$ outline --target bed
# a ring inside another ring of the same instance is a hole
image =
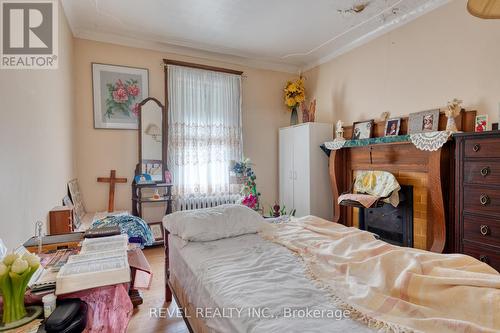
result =
[[[406,256],[406,249],[383,243],[367,232],[346,227],[316,218],[309,218],[319,233],[314,236],[302,235],[296,230],[307,231],[299,224],[282,229],[282,235],[275,233],[276,238],[272,239],[264,232],[228,236],[208,241],[188,240],[164,221],[164,225],[172,232],[165,240],[166,301],[175,298],[184,315],[191,332],[366,332],[431,331],[435,325],[438,332],[472,331],[483,332],[494,332],[500,328],[500,275],[491,268],[470,257],[459,255],[443,255],[412,249],[421,260],[424,266],[438,258],[444,258],[439,265],[442,273],[448,267],[464,269],[466,279],[458,280],[460,274],[454,277],[456,286],[454,292],[467,303],[463,307],[473,306],[480,314],[464,314],[464,320],[455,318],[461,309],[434,311],[432,304],[396,311],[397,304],[388,305],[395,299],[407,307],[409,299],[394,297],[380,298],[381,302],[376,311],[366,311],[364,301],[357,302],[355,298],[370,300],[372,304],[379,299],[370,296],[371,289],[357,283],[356,288],[362,292],[356,295],[337,290],[333,293],[328,283],[322,283],[319,265],[314,266],[315,261],[325,260],[326,265],[331,258],[316,256],[314,260],[308,262],[308,252],[313,253],[316,242],[321,243],[320,234],[328,234],[331,225],[333,231],[344,235],[339,248],[333,248],[333,258],[341,256],[341,251],[348,251],[353,261],[358,261],[355,254],[367,250],[363,244],[354,250],[342,243],[346,239],[359,237],[367,244],[374,244],[378,252],[375,257],[383,253],[402,251],[394,254],[397,258]],[[419,299],[436,302],[435,298],[449,298],[450,287],[447,283],[444,289],[435,289],[430,297],[426,294]],[[347,262],[339,266],[352,271],[368,269],[367,278],[363,283],[370,284],[370,258],[364,264],[352,266]],[[384,269],[380,284],[390,280],[393,274],[395,280],[389,283],[396,285],[399,277],[396,269],[392,267]],[[351,287],[341,269],[337,272],[332,269],[331,277],[347,290]],[[393,324],[391,320],[399,315],[406,310],[411,320]],[[301,240],[316,238],[310,247],[297,245]],[[390,266],[402,266],[398,259],[391,259]],[[481,297],[465,293],[479,290]],[[428,314],[429,309],[436,312],[436,319]],[[413,325],[421,330],[409,328],[405,324]],[[465,280],[474,276],[474,283]],[[431,284],[439,285],[434,278]],[[196,226],[208,227],[209,223]],[[479,323],[472,323],[477,316]],[[365,309],[361,316],[359,309]],[[189,220],[189,216],[179,220]],[[203,215],[200,221],[208,218]]]

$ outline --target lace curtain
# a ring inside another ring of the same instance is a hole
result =
[[[212,196],[222,196],[230,193],[230,184],[229,171],[231,160],[240,160],[242,156],[241,95],[241,76],[180,66],[168,65],[168,166],[173,176],[174,194],[178,200],[195,197]]]

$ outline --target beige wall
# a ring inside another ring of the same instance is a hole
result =
[[[188,57],[79,39],[75,39],[75,70],[76,96],[77,172],[87,211],[103,211],[107,207],[108,185],[96,182],[96,177],[108,175],[110,169],[116,169],[118,176],[128,177],[129,183],[117,185],[115,200],[115,209],[131,209],[131,182],[138,159],[137,146],[137,130],[115,130],[93,129],[93,120],[91,66],[92,62],[148,68],[149,72],[149,94],[164,102],[164,74],[161,60],[165,58],[225,67],[244,71],[243,88],[243,124],[244,154],[254,161],[257,178],[258,189],[262,194],[263,202],[267,207],[278,199],[278,128],[288,125],[289,115],[282,103],[282,88],[287,80],[293,75],[265,70],[259,70]]]
[[[305,72],[306,80],[309,96],[317,98],[318,121],[330,122],[341,119],[349,125],[354,121],[379,117],[382,112],[389,111],[395,116],[428,109],[445,106],[448,101],[455,97],[462,98],[467,109],[478,109],[480,114],[488,114],[491,122],[499,122],[500,82],[500,20],[483,20],[470,16],[466,10],[466,0],[454,0],[448,4],[416,20],[338,58]]]
[[[4,240],[9,248],[17,246],[33,235],[35,220],[45,221],[49,210],[56,205],[61,205],[61,201],[66,192],[66,183],[74,176],[73,149],[73,114],[73,39],[61,7],[59,11],[59,68],[55,70],[0,70],[0,172],[2,179],[0,194],[0,238]]]

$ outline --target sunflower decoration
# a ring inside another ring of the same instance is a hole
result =
[[[305,96],[304,79],[301,77],[295,81],[288,81],[284,90],[284,101],[286,106],[291,110],[296,108],[305,100]]]

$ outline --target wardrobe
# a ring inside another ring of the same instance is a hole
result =
[[[279,129],[279,195],[280,205],[285,206],[288,214],[292,209],[296,210],[295,216],[300,217],[312,214],[332,221],[333,215],[333,206],[328,167],[328,156],[321,150],[320,145],[327,141],[331,141],[333,137],[333,124],[309,122]]]

